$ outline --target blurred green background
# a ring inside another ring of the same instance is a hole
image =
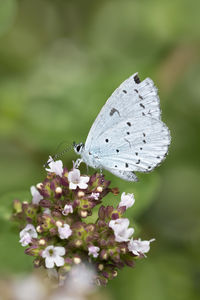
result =
[[[155,171],[147,175],[139,175],[140,183],[127,183],[106,173],[107,178],[113,180],[113,186],[118,186],[120,191],[134,192],[136,199],[135,206],[127,212],[137,229],[136,233],[144,239],[156,238],[147,259],[137,262],[135,269],[125,268],[116,279],[109,283],[108,289],[112,299],[167,300],[200,299],[200,199],[199,195],[200,175],[199,143],[200,121],[200,23],[199,18],[200,2],[184,0],[163,1],[159,0],[112,0],[91,1],[87,0],[0,0],[0,235],[0,275],[13,274],[32,270],[32,259],[23,253],[24,249],[19,245],[17,232],[9,221],[12,199],[17,198],[24,200],[31,199],[29,191],[30,186],[43,180],[45,173],[43,166],[49,155],[61,150],[74,141],[84,142],[95,118],[108,97],[119,84],[137,70],[141,78],[151,77],[159,89],[163,114],[162,118],[171,130],[172,142],[167,160]],[[62,159],[68,167],[72,166],[71,160],[77,158],[71,150]],[[56,149],[61,142],[65,142],[60,148]]]

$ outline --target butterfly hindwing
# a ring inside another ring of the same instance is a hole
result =
[[[162,121],[145,116],[132,119],[125,119],[113,127],[110,128],[100,135],[96,140],[93,150],[99,156],[99,162],[104,169],[111,169],[115,170],[147,172],[150,171],[158,165],[164,158],[167,152],[170,141],[170,137],[169,130]]]

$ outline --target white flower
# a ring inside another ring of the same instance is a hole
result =
[[[62,239],[67,239],[70,235],[71,237],[72,231],[73,230],[71,230],[69,225],[68,224],[64,224],[63,227],[58,227],[59,238],[60,237]]]
[[[109,223],[109,227],[113,229],[115,236],[115,240],[118,242],[128,241],[130,240],[130,236],[133,234],[134,230],[133,228],[128,228],[129,224],[129,220],[126,218],[118,218],[120,219],[112,220]]]
[[[144,254],[148,252],[150,249],[150,243],[156,240],[154,239],[152,239],[148,241],[147,240],[141,241],[141,239],[135,240],[131,239],[128,245],[128,247],[129,251],[133,253],[135,255],[139,256],[140,254]]]
[[[59,267],[64,265],[64,258],[61,256],[65,255],[65,248],[63,247],[55,247],[52,245],[47,247],[46,248],[42,253],[42,257],[45,258],[45,262],[46,268],[53,268],[55,264],[58,268]]]
[[[88,248],[89,252],[88,255],[92,255],[94,258],[98,257],[99,253],[98,253],[100,249],[99,247],[93,246],[89,246]]]
[[[43,197],[36,188],[35,186],[31,186],[30,191],[31,191],[32,199],[32,203],[36,205],[38,205],[41,199],[42,201]]]
[[[46,168],[45,170],[49,172],[54,173],[59,176],[62,177],[63,171],[63,164],[61,160],[55,161],[53,159],[50,155],[49,157],[49,161],[48,159],[47,163],[49,167],[49,169]]]
[[[68,205],[66,204],[63,211],[62,212],[63,215],[66,216],[70,213],[73,213],[73,209],[72,205]]]
[[[85,189],[89,186],[87,184],[90,178],[87,176],[80,176],[80,170],[78,169],[73,169],[73,170],[69,172],[68,176],[69,184],[70,182],[69,187],[69,189],[75,190],[77,187],[77,186],[81,189]]]
[[[88,198],[96,200],[100,199],[99,198],[100,193],[94,193],[92,192],[90,196]]]
[[[37,238],[38,235],[36,231],[34,226],[31,224],[27,224],[25,228],[20,232],[20,242],[22,246],[26,246],[31,242],[32,238]]]
[[[126,206],[126,209],[132,206],[133,205],[135,201],[134,196],[133,194],[129,194],[128,192],[127,196],[124,191],[121,196],[121,200],[119,204],[119,207]]]

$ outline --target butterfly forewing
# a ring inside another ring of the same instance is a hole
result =
[[[160,103],[156,88],[152,80],[148,78],[143,81],[139,83],[138,78],[136,73],[126,80],[118,87],[107,101],[101,110],[89,132],[85,145],[86,151],[90,151],[93,147],[93,144],[100,135],[110,128],[117,124],[122,120],[126,119],[139,117],[148,116],[155,118],[160,119]]]
[[[156,88],[152,80],[148,78],[141,82],[136,73],[123,82],[114,92],[104,105],[91,128],[86,141],[84,150],[86,155],[83,157],[84,161],[93,167],[100,167],[109,171],[119,177],[129,181],[136,181],[137,178],[133,171],[146,172],[150,171],[160,164],[165,157],[170,143],[170,134],[168,129],[165,124],[161,121],[161,116],[160,103]]]

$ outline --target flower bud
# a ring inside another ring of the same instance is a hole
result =
[[[18,200],[14,200],[13,202],[13,206],[15,213],[21,213],[22,211],[22,205],[20,201]]]
[[[35,259],[33,263],[34,263],[35,268],[36,268],[40,267],[41,263],[42,262],[38,259]]]
[[[86,211],[81,211],[80,214],[82,218],[86,218],[88,216],[88,212]]]
[[[106,260],[108,259],[108,254],[105,249],[103,249],[100,254],[101,259]]]
[[[62,227],[63,223],[60,221],[56,221],[56,223],[55,223],[57,227]]]
[[[75,257],[74,256],[73,261],[75,264],[80,264],[81,262],[81,258],[79,257]]]
[[[85,193],[83,191],[79,191],[78,193],[78,197],[81,198],[85,196]]]
[[[41,190],[43,186],[43,183],[38,183],[36,186],[38,190]]]
[[[61,187],[57,187],[55,190],[55,193],[58,194],[62,194],[62,188]]]
[[[42,229],[40,225],[39,224],[36,228],[36,231],[39,233],[43,232],[42,231]]]
[[[104,265],[103,264],[99,264],[98,267],[99,271],[102,271],[104,269]]]
[[[46,245],[46,240],[42,238],[39,240],[39,245],[42,246]]]
[[[79,247],[83,244],[82,240],[76,240],[74,244],[76,247]]]
[[[98,186],[97,188],[97,192],[101,193],[103,191],[103,187],[102,186]]]

